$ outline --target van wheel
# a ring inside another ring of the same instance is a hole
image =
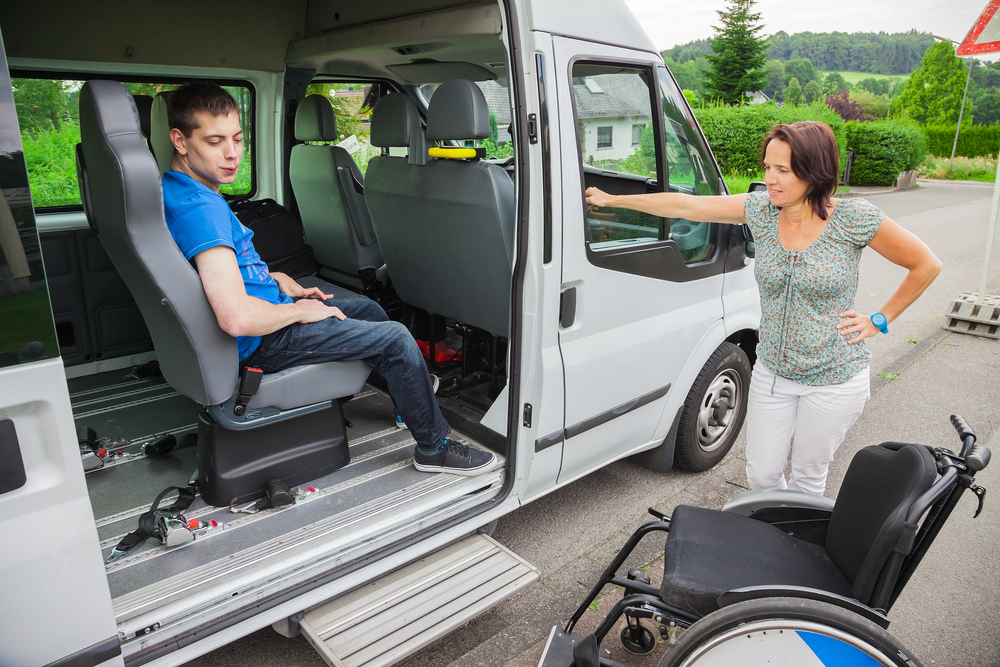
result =
[[[696,472],[707,470],[721,461],[732,447],[745,419],[751,371],[749,361],[744,351],[737,345],[725,341],[713,353],[699,374],[690,391],[680,415],[675,448],[675,460],[678,466],[686,470]]]

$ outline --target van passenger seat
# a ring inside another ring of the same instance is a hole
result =
[[[363,176],[348,151],[338,146],[301,144],[293,147],[290,156],[289,176],[308,242],[313,246],[321,277],[352,287],[363,288],[374,283],[377,271],[384,263],[364,199]],[[338,139],[335,115],[330,100],[322,95],[309,95],[298,106],[295,117],[295,139],[304,142],[332,142]]]

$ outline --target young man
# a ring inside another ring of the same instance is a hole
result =
[[[421,471],[476,475],[493,469],[497,457],[448,438],[450,429],[437,404],[431,379],[415,341],[403,325],[389,321],[379,304],[366,299],[336,300],[316,287],[304,288],[284,273],[270,273],[251,243],[253,234],[238,221],[219,192],[222,185],[234,182],[243,150],[238,106],[233,98],[218,85],[197,82],[180,87],[168,99],[168,116],[171,140],[175,151],[173,168],[163,174],[163,190],[166,221],[172,235],[185,257],[194,264],[221,329],[236,338],[241,365],[263,368],[266,374],[302,364],[361,359],[384,377],[403,419],[415,438],[414,466]]]

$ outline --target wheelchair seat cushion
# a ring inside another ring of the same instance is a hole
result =
[[[665,551],[665,567],[661,595],[665,602],[681,610],[703,616],[719,609],[717,600],[725,591],[750,586],[773,585],[791,585],[815,588],[851,598],[851,584],[827,555],[823,547],[802,541],[767,523],[729,513],[681,505],[673,513]]]

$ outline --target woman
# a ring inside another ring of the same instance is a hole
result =
[[[585,201],[591,206],[633,209],[668,218],[681,218],[696,222],[747,223],[756,243],[755,273],[761,295],[762,311],[757,360],[752,373],[747,418],[747,477],[752,489],[795,489],[822,495],[832,457],[870,398],[869,367],[871,357],[863,339],[888,331],[888,325],[913,303],[939,273],[942,264],[922,241],[890,219],[871,203],[861,199],[833,199],[839,175],[838,149],[832,130],[821,122],[803,122],[775,126],[764,142],[763,155],[767,192],[725,196],[697,196],[672,193],[616,196],[588,187]],[[861,251],[867,245],[892,262],[907,269],[908,274],[878,314],[864,315],[853,310]],[[787,482],[783,473],[791,449],[791,474]]]

